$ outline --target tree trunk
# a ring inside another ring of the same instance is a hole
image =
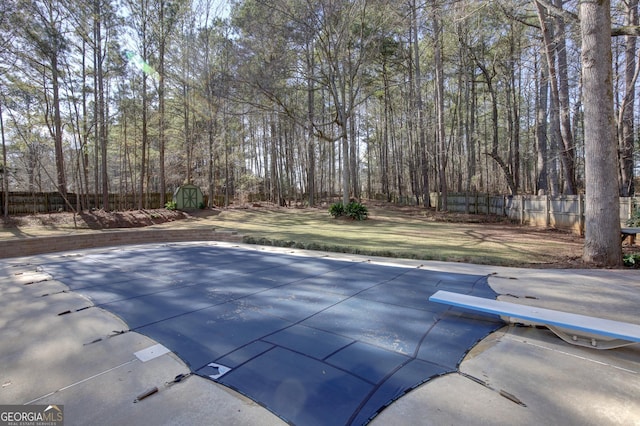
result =
[[[583,261],[590,263],[613,267],[621,265],[622,260],[617,169],[617,144],[614,131],[615,127],[613,105],[611,33],[610,0],[582,1],[580,5],[580,22],[582,45],[582,61],[584,100],[585,168],[586,199],[585,204],[585,241],[583,251]]]
[[[105,211],[110,210],[109,201],[107,163],[107,136],[105,106],[104,85],[103,62],[101,25],[101,15],[100,0],[94,0],[94,12],[93,16],[94,22],[95,52],[94,56],[97,82],[96,92],[95,94],[96,98],[97,116],[95,119],[98,137],[98,143],[100,150],[100,176],[102,196],[102,206]]]
[[[424,108],[422,96],[422,79],[419,54],[418,21],[417,16],[417,9],[416,0],[413,0],[411,7],[412,18],[413,54],[415,73],[415,102],[417,113],[418,137],[420,153],[420,170],[422,178],[422,188],[423,206],[426,208],[430,207],[428,166],[426,140],[425,131]]]
[[[573,160],[573,138],[571,133],[568,101],[568,86],[566,74],[566,53],[564,48],[553,47],[558,45],[562,46],[566,43],[555,43],[548,16],[543,4],[535,0],[539,21],[541,26],[544,46],[548,66],[552,108],[558,111],[556,127],[558,126],[564,149],[560,152],[564,173],[565,194],[575,194],[575,184]],[[558,17],[555,22],[561,28],[555,28],[556,35],[555,40],[560,40],[564,42],[564,21]],[[556,53],[560,64],[559,71],[556,67]],[[562,91],[557,79],[561,79]],[[552,114],[552,121],[557,116]]]
[[[210,105],[210,115],[208,118],[207,128],[208,142],[208,158],[207,165],[208,163],[207,176],[208,184],[209,188],[208,193],[209,200],[208,201],[208,207],[215,207],[215,199],[214,201],[215,191],[214,156],[214,144],[215,122],[215,118],[211,111],[213,110]]]
[[[88,99],[86,87],[87,87],[87,70],[85,57],[86,55],[86,44],[83,40],[82,47],[82,117],[82,130],[81,143],[82,149],[81,155],[82,173],[84,180],[84,190],[82,191],[83,205],[87,210],[90,206],[89,200],[90,196],[89,185],[89,166],[88,143],[90,133],[88,119]]]
[[[54,114],[53,121],[53,131],[55,150],[55,159],[57,175],[57,187],[58,191],[66,201],[67,197],[67,188],[65,170],[63,146],[63,134],[59,90],[60,84],[59,80],[58,57],[58,50],[56,46],[52,51],[50,59],[51,63],[53,98],[53,110]]]
[[[9,197],[9,183],[8,178],[9,174],[8,171],[7,154],[5,137],[3,117],[2,114],[2,103],[0,100],[0,133],[2,145],[2,156],[3,160],[2,167],[2,176],[3,206],[3,214],[6,219],[8,217]]]
[[[315,183],[315,155],[314,132],[313,125],[315,118],[315,94],[314,79],[315,57],[313,53],[313,42],[307,46],[306,55],[306,63],[308,76],[307,81],[307,132],[306,130],[308,163],[307,166],[307,187],[309,208],[315,205],[315,194],[316,190]]]
[[[535,141],[537,156],[536,173],[537,177],[536,186],[537,195],[544,195],[548,194],[547,155],[548,135],[547,137],[547,117],[548,95],[548,76],[546,64],[540,61],[540,69],[536,105],[536,128]]]
[[[208,207],[215,207],[215,202],[214,197],[215,193],[214,154],[214,146],[216,126],[216,117],[218,104],[215,101],[213,66],[211,59],[212,50],[210,45],[211,41],[211,28],[204,35],[204,45],[205,51],[204,64],[205,66],[203,76],[205,83],[204,87],[205,91],[207,108],[206,119],[207,145],[207,156],[206,160],[207,168],[208,196]],[[207,23],[209,19],[209,9],[207,9],[206,16]]]
[[[636,36],[625,36],[625,70],[624,74],[625,86],[625,95],[620,106],[618,122],[618,129],[620,160],[620,195],[624,197],[632,196],[634,192],[633,156],[634,152],[634,121],[635,85],[638,75],[640,62],[636,63]],[[638,0],[625,1],[626,10],[625,25],[630,26],[634,26],[638,25]]]
[[[520,131],[521,125],[520,121],[519,108],[520,91],[522,86],[521,81],[521,75],[516,80],[516,72],[515,67],[511,67],[510,72],[510,85],[511,101],[510,121],[512,128],[510,132],[511,138],[511,162],[510,162],[514,184],[516,191],[521,187],[520,176],[520,166],[521,162],[520,149]],[[515,46],[516,42],[515,37],[511,40],[510,47],[510,52],[514,64],[518,60],[515,56]],[[513,36],[513,27],[511,33]]]
[[[575,150],[573,134],[571,127],[570,105],[569,92],[569,83],[566,48],[565,23],[564,19],[560,16],[555,16],[556,30],[556,45],[558,65],[558,95],[560,118],[560,127],[563,145],[562,158],[565,179],[564,182],[564,193],[570,195],[576,194],[575,173]],[[556,6],[561,9],[564,0],[555,0]]]
[[[146,202],[145,193],[146,170],[147,164],[146,162],[148,145],[148,105],[149,103],[147,89],[147,75],[142,72],[142,116],[141,155],[140,170],[139,193],[138,208],[140,209],[148,207]],[[147,57],[143,53],[143,57]]]
[[[192,132],[190,126],[190,91],[188,82],[188,70],[187,72],[187,76],[184,77],[184,81],[182,84],[183,97],[184,141],[184,146],[186,158],[185,172],[186,178],[186,183],[192,184],[192,163],[193,149]]]
[[[279,198],[280,193],[279,186],[278,166],[277,161],[278,154],[276,149],[277,145],[278,131],[276,125],[276,114],[273,114],[269,119],[269,127],[270,131],[269,138],[269,149],[268,147],[269,157],[268,161],[269,167],[269,173],[271,185],[270,200],[278,206],[280,201]],[[225,150],[226,152],[226,145]]]
[[[160,7],[160,22],[163,29],[160,38],[158,70],[158,83],[159,127],[159,132],[158,136],[159,142],[159,170],[160,192],[160,203],[163,207],[166,202],[166,190],[165,167],[165,149],[166,142],[165,127],[165,65],[166,44],[164,32],[164,6]]]
[[[361,196],[360,191],[360,179],[358,171],[359,169],[358,148],[357,135],[355,123],[355,118],[352,114],[348,121],[349,133],[349,151],[350,159],[349,157],[350,172],[349,172],[351,188],[351,192],[354,198],[359,200]],[[352,105],[351,110],[355,109]]]
[[[390,202],[392,198],[391,196],[389,172],[389,119],[389,107],[386,94],[388,89],[388,85],[386,81],[384,83],[384,92],[385,92],[383,108],[384,108],[383,120],[382,139],[380,146],[380,157],[381,179],[382,192],[386,197],[386,201]],[[383,70],[383,78],[386,79],[386,72]]]
[[[343,162],[342,171],[342,193],[342,201],[344,206],[348,206],[350,191],[349,193],[350,183],[350,179],[349,172],[350,168],[349,159],[349,148],[348,135],[345,123],[340,127],[341,134],[342,158]]]
[[[441,195],[442,204],[437,207],[444,211],[448,210],[447,199],[448,201],[448,189],[446,175],[447,160],[445,127],[444,118],[444,70],[441,52],[440,17],[437,2],[432,0],[432,11],[434,38],[435,85],[436,120],[437,126],[436,132],[437,136],[438,156],[438,169],[439,191]]]
[[[94,142],[93,145],[93,156],[92,160],[93,164],[93,178],[94,182],[92,195],[94,204],[97,209],[100,205],[99,189],[100,187],[100,165],[99,161],[100,145],[100,134],[99,119],[100,113],[97,93],[98,81],[98,73],[93,71],[93,80],[94,88],[93,95],[93,115],[92,122]],[[94,70],[97,66],[98,60],[98,53],[94,45],[93,54],[93,62]]]
[[[142,80],[142,107],[141,116],[142,126],[141,133],[141,150],[140,171],[139,190],[138,209],[148,208],[145,195],[146,170],[147,166],[148,132],[148,117],[149,97],[147,89],[148,81],[147,73],[143,71],[141,74]],[[140,13],[141,13],[141,27],[140,32],[142,47],[142,61],[146,64],[149,58],[147,32],[147,25],[148,7],[146,2],[142,2]]]

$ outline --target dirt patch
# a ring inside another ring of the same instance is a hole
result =
[[[139,210],[116,212],[106,212],[102,210],[98,210],[83,212],[78,215],[87,226],[92,229],[125,228],[142,227],[185,219],[186,217],[185,213],[175,210],[158,209],[156,210]]]
[[[117,211],[110,212],[99,210],[85,211],[77,214],[64,212],[58,213],[17,216],[12,216],[7,219],[2,218],[0,222],[4,228],[37,227],[96,229],[129,228],[142,227],[180,220],[188,219],[194,215],[182,211],[162,209]]]

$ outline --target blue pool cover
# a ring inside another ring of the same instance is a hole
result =
[[[290,423],[300,425],[364,425],[389,404],[413,388],[433,378],[456,370],[466,353],[480,340],[504,324],[499,319],[429,302],[428,297],[439,289],[488,298],[497,297],[483,276],[437,272],[424,269],[267,252],[259,250],[216,246],[212,242],[124,247],[90,252],[82,256],[60,257],[42,264],[40,268],[73,290],[90,298],[96,305],[117,315],[126,322],[130,330],[149,336],[174,352],[197,374],[239,391]]]

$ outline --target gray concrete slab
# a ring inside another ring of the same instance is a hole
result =
[[[239,394],[207,380],[197,377],[188,377],[178,383],[171,384],[177,375],[189,375],[189,368],[171,352],[142,363],[134,354],[157,343],[145,336],[132,332],[113,334],[128,327],[121,320],[106,311],[94,307],[83,309],[91,305],[87,299],[73,292],[63,292],[68,288],[47,275],[34,271],[34,265],[2,268],[3,275],[0,287],[0,404],[61,404],[65,406],[65,425],[162,424],[189,425],[197,424],[263,425],[279,425],[283,422],[271,413]],[[134,403],[137,397],[155,387],[159,391],[150,397]]]
[[[434,425],[549,425],[553,424],[572,425],[640,425],[640,351],[636,348],[630,348],[602,351],[567,345],[548,331],[539,329],[507,327],[487,338],[470,353],[460,366],[460,372],[444,376],[426,384],[411,392],[385,410],[373,421],[372,425],[411,425],[415,424]]]
[[[228,389],[197,376],[188,377],[179,383],[171,384],[176,375],[188,373],[188,368],[175,356],[168,354],[143,363],[136,359],[116,367],[101,374],[39,399],[36,404],[59,404],[63,400],[65,408],[66,425],[74,425],[83,426],[88,424],[109,426],[118,424],[127,425],[282,425],[281,420],[250,400]],[[156,387],[157,393],[134,403],[136,397]]]
[[[372,425],[413,425],[434,426],[457,425],[479,425],[506,426],[534,424],[540,425],[530,411],[523,407],[515,405],[510,401],[495,392],[472,380],[457,373],[453,373],[435,379],[431,382],[416,389],[394,403],[373,420]]]

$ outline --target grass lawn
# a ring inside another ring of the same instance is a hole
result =
[[[582,238],[571,234],[552,230],[542,230],[526,226],[521,226],[491,218],[453,214],[436,214],[424,209],[412,208],[369,207],[369,220],[356,221],[332,218],[326,209],[279,209],[269,208],[225,209],[212,220],[216,229],[237,231],[245,236],[245,242],[302,248],[393,257],[527,267],[576,267],[582,252]]]

